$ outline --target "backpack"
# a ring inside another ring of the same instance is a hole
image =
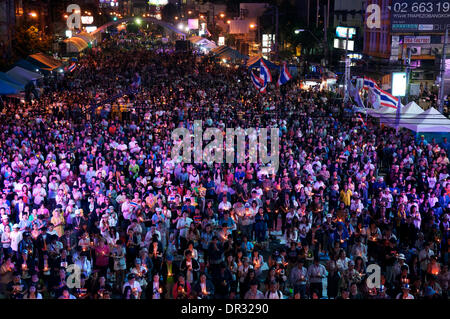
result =
[[[282,296],[280,290],[276,290],[278,291],[276,292],[278,296],[279,299],[282,299]],[[265,297],[267,299],[269,299],[270,291],[269,289],[267,292],[266,290]]]

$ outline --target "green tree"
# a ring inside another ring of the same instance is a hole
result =
[[[17,57],[25,57],[31,54],[42,51],[49,51],[51,48],[51,44],[52,38],[39,31],[37,27],[33,25],[18,25],[15,29],[13,40],[13,45],[14,55]]]

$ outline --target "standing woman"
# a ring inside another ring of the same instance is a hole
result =
[[[60,211],[58,208],[54,210],[52,214],[51,222],[54,226],[54,230],[55,230],[58,236],[58,238],[61,238],[63,236],[64,232],[64,226],[65,222],[64,218],[60,212]]]
[[[8,225],[4,227],[4,231],[1,236],[1,239],[3,251],[3,256],[6,258],[10,255],[12,250],[11,247],[11,239],[10,237],[11,233],[10,226]]]
[[[375,260],[377,259],[378,249],[378,241],[382,238],[380,229],[376,226],[376,222],[372,221],[369,226],[367,232],[368,239],[367,242],[368,250],[368,254],[369,260]]]
[[[123,285],[125,277],[126,265],[125,254],[126,256],[126,251],[125,247],[120,240],[117,240],[115,245],[113,246],[112,251],[112,256],[114,260],[114,269],[116,281],[116,287],[118,291],[122,291],[123,289]]]
[[[263,256],[258,253],[260,252],[256,249],[254,249],[252,253],[251,261],[253,266],[254,271],[255,269],[255,274],[257,278],[261,273],[262,271],[261,269],[264,263],[263,258]]]

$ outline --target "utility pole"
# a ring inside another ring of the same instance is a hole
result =
[[[278,51],[279,35],[278,31],[279,27],[279,15],[278,6],[275,6],[275,12],[276,16],[275,27],[276,28],[275,33],[275,50],[276,58],[278,58]]]
[[[319,0],[317,0],[316,16],[316,28],[318,28],[319,16],[319,11],[320,9],[319,4]]]
[[[345,74],[344,79],[345,81],[344,86],[345,92],[344,99],[344,103],[348,101],[349,97],[348,93],[348,89],[347,84],[350,78],[350,60],[348,57],[348,46],[349,32],[349,28],[347,28],[346,36],[345,53]]]
[[[324,5],[324,53],[325,67],[328,63],[328,55],[327,34],[327,30],[328,20],[329,18],[327,14],[327,5]]]
[[[406,103],[410,102],[409,101],[410,81],[410,73],[411,57],[412,53],[410,48],[407,48],[407,52],[406,67],[406,79],[407,83],[406,92]]]
[[[446,28],[445,37],[444,39],[443,50],[441,57],[440,78],[439,94],[438,98],[438,102],[439,112],[443,113],[444,99],[444,93],[445,81],[444,77],[446,68],[446,63],[445,65],[446,59],[446,51],[448,40],[448,28]]]
[[[307,0],[307,26],[309,29],[310,19],[310,0]]]

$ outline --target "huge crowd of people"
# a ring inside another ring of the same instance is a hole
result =
[[[301,90],[296,79],[279,88],[272,84],[265,94],[258,93],[250,83],[247,67],[215,61],[210,57],[168,49],[143,39],[142,35],[124,34],[107,39],[78,59],[76,70],[47,85],[39,99],[17,105],[10,101],[3,110],[0,121],[0,231],[1,241],[0,296],[13,299],[198,299],[321,299],[413,299],[448,298],[450,181],[449,166],[450,142],[416,138],[409,130],[396,131],[367,119],[364,123],[343,112],[343,102],[326,93]],[[171,156],[173,129],[182,126],[192,131],[194,120],[202,120],[204,127],[278,127],[280,132],[279,169],[271,174],[262,173],[261,163],[177,163]]]

